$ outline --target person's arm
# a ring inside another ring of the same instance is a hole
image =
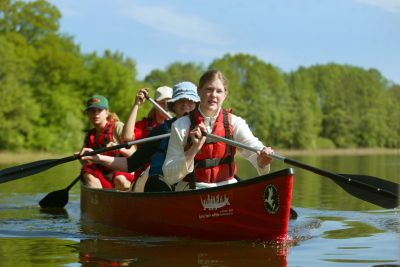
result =
[[[118,144],[123,144],[124,142],[122,135],[122,133],[124,125],[122,122],[118,121],[116,123],[115,121],[115,126],[113,132],[113,143],[106,144],[108,145],[106,146],[110,146]],[[119,150],[122,156],[124,157],[128,157],[132,155],[136,150],[136,148],[135,146],[131,146],[128,148],[122,148]]]
[[[142,105],[145,101],[145,97],[148,92],[148,88],[144,88],[140,90],[139,91],[136,96],[134,105],[132,107],[131,111],[127,120],[125,123],[122,135],[124,141],[133,141],[135,138],[134,132],[137,116],[138,110],[141,104]]]
[[[145,165],[145,164],[150,162],[152,157],[157,151],[158,150],[160,145],[160,141],[158,140],[159,141],[154,141],[145,143],[139,146],[137,150],[133,155],[128,158],[128,171],[131,172],[137,171],[137,170]],[[149,137],[160,135],[165,133],[163,130],[163,125],[160,125],[153,129],[152,129],[148,136]]]
[[[114,170],[118,170],[120,171],[127,172],[128,169],[127,158],[121,157],[114,157],[98,154],[91,156],[84,156],[80,159],[86,161],[90,161],[96,164],[100,164],[104,166],[108,167]],[[85,153],[86,152],[93,151],[93,149],[89,148],[83,148],[80,153],[81,155]]]
[[[273,153],[272,149],[264,146],[262,142],[256,137],[252,133],[248,125],[243,119],[232,114],[233,134],[233,139],[238,142],[248,146],[254,147],[259,149],[259,152],[256,153],[252,151],[246,149],[240,148],[237,149],[240,154],[245,158],[250,161],[257,170],[260,175],[269,173],[270,169],[270,164],[272,160],[268,155]]]

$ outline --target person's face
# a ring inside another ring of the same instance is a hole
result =
[[[180,99],[176,101],[175,100],[173,108],[175,112],[177,118],[179,118],[183,116],[184,114],[189,112],[195,109],[196,105],[195,102],[192,101],[188,99]]]
[[[163,109],[166,111],[168,111],[168,107],[167,102],[170,98],[168,98],[158,101],[157,102],[162,108]],[[156,108],[156,112],[159,116],[164,117],[165,117],[164,113],[161,111],[157,109]]]
[[[107,109],[91,108],[87,110],[86,113],[88,117],[90,122],[94,125],[100,125],[104,124],[107,120],[108,115],[108,111]]]
[[[202,111],[208,116],[214,116],[219,109],[222,105],[227,95],[227,91],[226,91],[222,82],[220,79],[215,79],[205,84],[202,88],[199,88],[198,93],[200,97],[200,106]]]
[[[167,101],[171,98],[167,98],[159,101],[156,102],[165,110],[168,111]]]

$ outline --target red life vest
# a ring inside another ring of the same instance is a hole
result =
[[[144,118],[140,121],[136,122],[134,130],[134,139],[137,140],[147,137],[151,130],[157,126],[157,122],[155,118],[151,117],[146,117],[148,118]]]
[[[206,141],[201,150],[196,155],[194,159],[194,169],[193,173],[187,175],[184,180],[190,183],[190,176],[194,177],[195,182],[215,183],[231,179],[236,174],[237,168],[234,160],[234,156],[236,152],[236,148],[229,145],[223,142],[210,142]],[[221,110],[216,120],[212,134],[230,139],[233,139],[233,130],[230,111],[222,109]],[[189,114],[191,121],[191,129],[203,121],[203,118],[198,110],[196,109]]]
[[[83,166],[82,171],[84,173],[88,173],[94,176],[99,179],[101,184],[103,188],[112,188],[115,186],[113,180],[114,176],[118,175],[122,175],[130,181],[134,181],[134,176],[129,173],[115,171],[109,168],[99,164],[88,163]],[[115,123],[113,120],[109,120],[96,140],[96,132],[97,132],[95,128],[89,131],[85,139],[85,147],[89,147],[93,149],[97,149],[106,147],[108,143],[113,141],[113,132],[115,127]],[[118,149],[111,151],[105,152],[101,154],[116,157],[120,157],[122,156]]]
[[[113,131],[115,127],[115,123],[113,120],[109,120],[106,124],[103,130],[100,134],[96,140],[96,129],[94,128],[88,132],[88,133],[85,140],[85,147],[88,147],[93,149],[97,149],[106,147],[108,143],[113,141]],[[120,154],[119,150],[114,150],[112,151],[106,152],[101,154],[111,156],[120,156]]]

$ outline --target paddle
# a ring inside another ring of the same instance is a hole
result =
[[[332,179],[337,184],[342,187],[345,191],[358,198],[384,208],[395,208],[399,206],[398,191],[399,185],[393,182],[370,176],[365,175],[345,174],[338,174],[311,166],[282,156],[275,153],[271,157],[275,159],[280,160],[286,163],[315,173],[322,176]],[[233,146],[238,147],[252,151],[256,153],[259,149],[251,147],[235,141],[211,134],[203,133],[209,138],[226,143]]]
[[[399,184],[375,177],[365,175],[345,174],[338,174],[317,168],[282,156],[275,153],[271,157],[289,164],[315,173],[322,176],[332,179],[337,184],[345,190],[345,191],[358,198],[384,208],[395,208],[399,206],[399,200],[398,196]],[[255,152],[257,152],[259,149],[248,146],[235,141],[211,134],[207,133],[203,133],[208,137],[228,144]],[[157,108],[169,118],[172,116],[164,110],[159,104],[146,95],[146,98]]]
[[[43,199],[39,201],[39,205],[43,208],[45,209],[52,208],[62,208],[67,204],[69,199],[69,195],[68,193],[71,188],[81,179],[81,175],[78,176],[78,177],[74,179],[72,183],[67,187],[63,189],[55,191],[52,192],[46,195]]]
[[[144,138],[139,140],[127,142],[127,143],[99,149],[93,151],[87,152],[82,155],[74,155],[67,157],[59,159],[54,159],[42,160],[21,165],[4,169],[0,171],[0,183],[2,183],[39,173],[56,166],[65,163],[79,159],[84,156],[89,156],[98,154],[130,146],[158,140],[169,137],[170,133],[146,138]]]

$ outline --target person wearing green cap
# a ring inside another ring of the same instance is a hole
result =
[[[97,149],[113,145],[122,142],[122,131],[124,124],[120,122],[117,115],[109,111],[109,102],[103,95],[94,95],[87,100],[85,111],[88,118],[93,127],[87,134],[84,142],[84,146],[80,153],[86,149],[84,148]],[[82,173],[83,180],[87,186],[95,188],[107,188],[128,189],[134,177],[131,173],[123,172],[116,172],[101,165],[95,164],[91,162],[83,162]],[[105,154],[119,157],[124,156],[130,156],[134,151],[133,147],[130,149],[115,150],[110,152],[106,152]]]

